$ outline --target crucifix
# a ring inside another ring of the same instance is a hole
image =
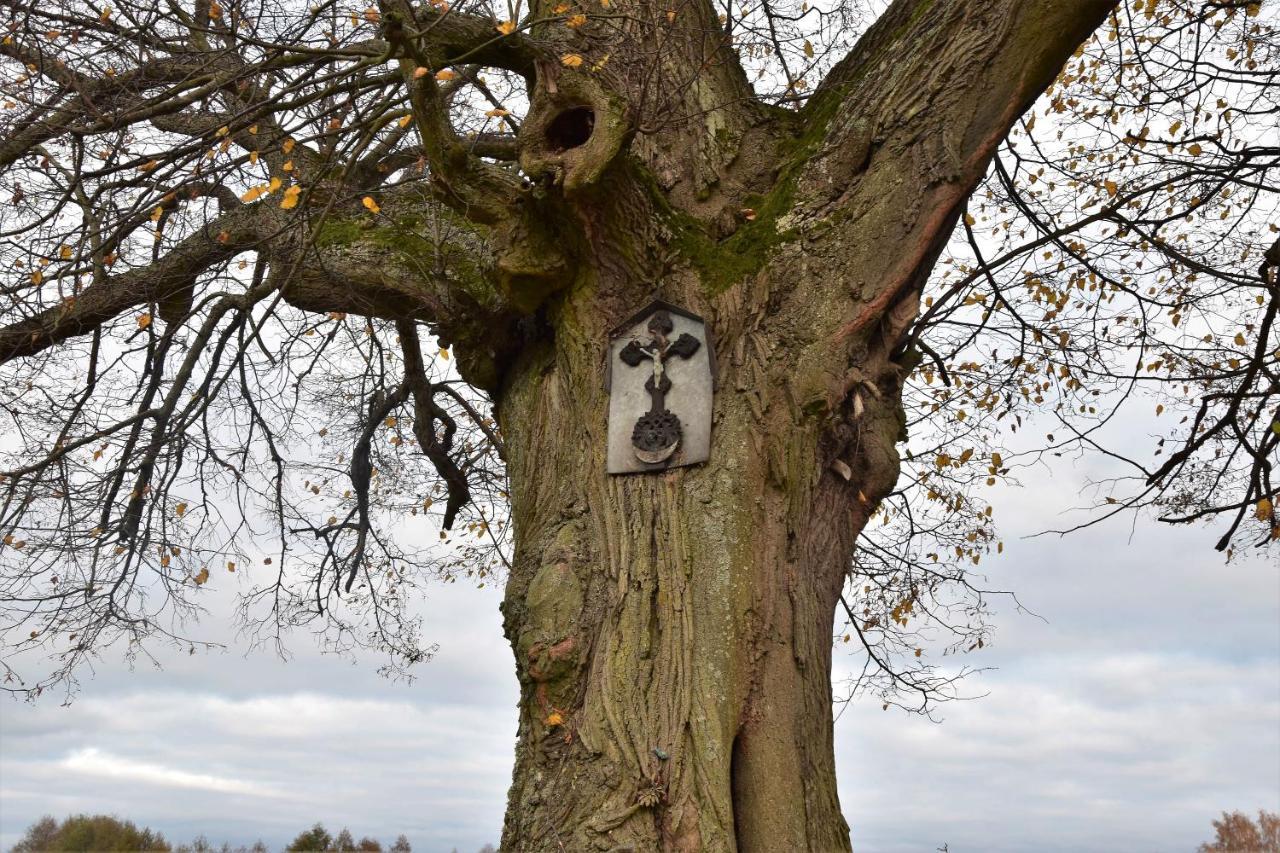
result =
[[[705,323],[697,316],[668,303],[656,300],[611,333],[606,383],[610,393],[607,459],[607,470],[613,474],[651,472],[706,461],[710,451],[711,407],[714,389],[712,353]]]
[[[664,366],[667,359],[680,358],[689,359],[699,350],[700,342],[690,334],[684,332],[672,343],[668,337],[675,327],[669,312],[659,311],[652,316],[647,326],[651,341],[645,346],[633,338],[620,353],[621,361],[632,367],[638,367],[646,358],[652,361],[652,374],[647,380],[644,386],[650,397],[650,409],[637,420],[632,431],[632,442],[637,458],[648,464],[657,464],[665,461],[673,455],[682,437],[680,418],[666,407],[665,398],[673,386]]]

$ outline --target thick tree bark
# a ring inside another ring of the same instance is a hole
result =
[[[860,529],[897,477],[901,387],[912,357],[896,348],[916,312],[922,283],[1002,136],[1111,7],[1111,2],[896,3],[799,117],[726,106],[666,142],[655,135],[573,184],[584,163],[566,163],[564,221],[576,224],[567,252],[544,276],[524,266],[507,288],[554,280],[565,289],[538,300],[536,342],[505,370],[495,396],[508,448],[517,546],[503,611],[522,686],[520,736],[503,842],[506,850],[844,851],[850,844],[835,788],[830,677],[833,614]],[[655,295],[686,306],[710,319],[719,368],[710,463],[657,475],[605,475],[606,396],[601,377],[608,329]],[[715,79],[722,95],[737,83],[728,70]],[[535,113],[563,105],[535,97]],[[545,162],[526,156],[532,174]]]
[[[738,304],[731,321],[715,325],[721,360],[712,464],[653,476],[610,477],[604,474],[605,404],[600,355],[610,313],[568,303],[554,343],[520,365],[501,401],[501,420],[507,440],[518,546],[504,610],[522,684],[521,739],[503,849],[836,850],[848,845],[833,785],[830,667],[832,618],[856,537],[873,503],[892,483],[896,470],[893,446],[900,428],[889,406],[863,416],[852,457],[859,477],[848,483],[827,465],[837,441],[793,400],[787,350],[770,341],[785,330],[773,327],[771,281],[763,276],[719,300]],[[663,294],[703,308],[692,290]]]

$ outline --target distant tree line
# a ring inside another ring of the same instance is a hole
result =
[[[270,848],[260,840],[249,846],[215,845],[202,834],[191,842],[174,846],[160,833],[114,816],[81,814],[68,817],[60,822],[52,816],[43,817],[30,826],[22,838],[8,853],[154,853],[269,853]],[[357,840],[345,826],[335,837],[319,822],[312,827],[298,834],[285,849],[286,853],[317,851],[321,853],[413,853],[408,838],[401,833],[389,847],[368,835]],[[492,845],[486,845],[478,853],[497,853]]]
[[[174,847],[160,833],[147,828],[138,828],[133,822],[106,815],[75,815],[58,822],[53,816],[46,816],[35,822],[9,853],[183,853],[269,853],[270,848],[260,840],[250,846],[212,845],[203,834],[191,842]],[[1256,824],[1243,812],[1222,813],[1221,819],[1213,821],[1215,841],[1199,845],[1196,853],[1280,853],[1280,815],[1260,810]],[[357,841],[345,826],[335,837],[320,822],[296,836],[284,850],[291,853],[412,853],[410,841],[401,833],[390,847],[385,847],[376,839],[366,836]],[[498,853],[493,845],[487,843],[477,853]]]
[[[312,828],[301,833],[285,848],[286,853],[303,853],[307,851],[317,851],[321,853],[383,853],[384,849],[378,840],[368,837],[363,837],[357,842],[345,826],[335,838],[320,823],[316,823]],[[391,853],[411,853],[411,846],[406,836],[400,834],[390,848],[384,848]]]

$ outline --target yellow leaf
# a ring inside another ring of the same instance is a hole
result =
[[[158,165],[158,160],[153,159],[139,167],[141,171],[147,172],[155,169]]]
[[[144,329],[148,328],[152,321],[152,316],[148,313],[144,313],[137,318],[137,324],[140,329]]]
[[[365,9],[363,13],[366,20],[372,23],[377,23],[380,19],[378,9],[371,7]]]
[[[964,216],[964,220],[967,225],[971,227],[976,224],[976,220],[972,214],[966,213]]]
[[[230,560],[227,564],[227,570],[230,572],[236,572],[236,563]]]
[[[1110,197],[1116,196],[1118,189],[1116,182],[1109,180],[1105,180],[1104,185]]]
[[[64,260],[72,258],[72,248],[68,245],[63,244],[59,249],[59,257]]]
[[[1265,521],[1271,518],[1273,506],[1269,499],[1264,498],[1257,503],[1255,514],[1259,520]]]
[[[401,118],[398,123],[401,128],[407,128],[412,121],[412,115],[406,115]]]
[[[1193,156],[1199,156],[1203,151],[1202,147],[1196,143],[1192,143],[1188,148],[1188,152]]]
[[[259,152],[255,150],[249,153],[249,162],[252,164],[257,164],[259,157]]]
[[[439,352],[440,357],[444,360],[448,360],[450,356],[449,350],[446,348],[442,348]]]
[[[561,57],[561,62],[565,67],[572,68],[579,68],[583,63],[583,58],[577,54],[566,54]]]
[[[552,10],[553,14],[559,15],[569,10],[570,6],[568,3],[560,3],[555,6]]]
[[[435,79],[439,81],[448,81],[453,79],[457,76],[455,72],[450,69],[442,69],[435,73]]]
[[[815,56],[815,52],[813,46],[810,41],[806,39],[803,44],[804,52],[807,58],[812,58]]]
[[[292,209],[297,205],[302,187],[298,185],[294,185],[285,190],[280,206],[283,209]]]
[[[193,580],[198,585],[203,585],[209,580],[209,572],[207,567],[202,567],[198,574],[194,576]]]
[[[568,17],[565,21],[565,24],[571,28],[576,28],[585,24],[587,20],[586,15],[580,13]]]
[[[1237,346],[1245,346],[1247,342],[1245,336],[1241,333],[1237,333],[1234,339],[1234,341]]]
[[[516,26],[515,21],[507,20],[500,23],[496,26],[496,30],[503,35],[509,35],[516,30]]]
[[[429,69],[424,66],[420,66],[415,69],[412,75],[414,79],[419,79],[426,76],[429,72]]]
[[[247,203],[252,203],[262,196],[266,191],[266,185],[258,185],[249,190],[241,196],[241,201]]]
[[[502,108],[496,108],[487,111],[485,115],[489,117],[500,117],[510,115],[510,111]]]
[[[163,209],[160,205],[154,208],[154,209],[149,219],[153,222],[158,222],[163,214]]]
[[[273,193],[279,190],[283,183],[281,179],[273,176],[270,181],[267,191],[269,193]]]
[[[545,718],[546,725],[553,727],[563,725],[563,716],[558,711],[554,711]]]
[[[42,283],[43,278],[43,274],[40,270],[36,270],[30,274],[30,279],[33,284],[38,285]]]
[[[178,503],[175,508],[176,515],[179,517],[185,516],[184,515],[188,505],[184,502],[185,503]]]
[[[287,172],[292,172],[294,168],[293,160],[285,161],[282,167],[282,171]]]
[[[291,138],[287,138],[282,145],[282,152],[287,155],[291,152],[296,144],[295,140]]]
[[[362,200],[363,206],[371,212],[376,214],[380,212],[380,207],[376,201],[370,196],[365,196]]]
[[[229,132],[229,127],[225,125],[219,128],[216,133],[216,137],[222,137],[226,136]]]

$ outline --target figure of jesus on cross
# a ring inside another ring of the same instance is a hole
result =
[[[701,343],[694,337],[684,332],[672,343],[667,336],[673,331],[674,325],[668,311],[657,311],[646,325],[651,337],[649,344],[642,344],[637,340],[630,341],[619,355],[622,361],[632,367],[638,367],[646,358],[652,361],[652,374],[644,385],[651,398],[650,410],[637,420],[632,433],[632,443],[636,457],[647,464],[659,464],[670,458],[678,448],[682,435],[681,423],[678,417],[666,408],[665,398],[671,387],[671,381],[666,372],[663,362],[674,357],[688,359],[698,351]]]

